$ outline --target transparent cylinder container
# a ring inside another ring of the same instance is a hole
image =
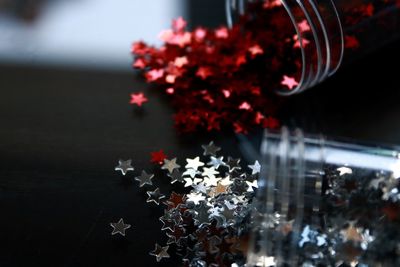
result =
[[[292,134],[285,128],[279,133],[265,133],[261,148],[261,158],[262,164],[258,191],[253,203],[251,235],[246,267],[247,266],[400,266],[400,165],[399,152],[395,149],[358,145],[329,140],[322,137],[307,137],[299,129]]]
[[[297,36],[299,53],[295,54],[300,58],[296,59],[298,67],[293,75],[299,83],[293,88],[287,88],[283,86],[276,91],[283,95],[289,95],[301,92],[318,84],[336,72],[342,63],[350,61],[395,39],[400,36],[400,0],[272,0],[226,0],[227,25],[232,25],[235,20],[235,15],[241,15],[251,12],[257,16],[257,11],[251,8],[255,3],[264,2],[259,8],[270,8],[280,13],[283,9],[288,17],[287,23],[291,23],[293,28],[293,34]]]

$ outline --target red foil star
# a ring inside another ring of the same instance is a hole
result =
[[[167,157],[164,152],[163,150],[158,150],[160,151],[152,152],[151,153],[151,160],[150,160],[151,162],[157,164],[161,164],[159,165],[163,164],[165,159],[167,159]]]
[[[133,93],[132,95],[131,93],[131,99],[130,104],[133,104],[139,106],[139,107],[143,105],[142,104],[148,101],[148,100],[144,95],[143,93],[136,93],[138,94]]]

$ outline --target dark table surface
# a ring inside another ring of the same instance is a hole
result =
[[[223,149],[226,155],[241,156],[238,141],[235,135],[227,133],[210,135],[204,134],[181,136],[174,130],[172,118],[173,111],[164,99],[131,72],[122,73],[10,66],[0,66],[0,243],[0,266],[175,266],[173,258],[156,265],[155,258],[148,255],[156,242],[163,244],[166,240],[160,229],[162,223],[157,219],[162,213],[161,207],[145,204],[146,194],[132,181],[133,175],[144,169],[151,171],[150,152],[162,149],[170,156],[177,156],[181,162],[187,157],[193,157],[201,152],[200,145],[214,139]],[[301,127],[311,133],[321,132],[330,136],[341,136],[366,141],[400,144],[400,85],[398,64],[400,60],[399,43],[395,43],[350,66],[345,67],[331,79],[310,91],[288,99],[282,116],[284,123],[292,127]],[[147,90],[150,100],[141,110],[134,109],[128,103],[130,93],[137,90]],[[124,178],[113,170],[119,158],[132,158],[135,172]],[[126,238],[110,235],[111,229],[109,224],[122,218],[133,227],[127,231]],[[157,182],[166,193],[170,188],[166,182],[158,179]],[[249,135],[250,140],[257,140],[260,130]]]

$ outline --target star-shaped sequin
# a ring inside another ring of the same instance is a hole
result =
[[[171,179],[171,184],[173,184],[177,182],[183,183],[186,181],[184,181],[182,173],[177,169],[174,169],[172,173],[168,173],[168,175]]]
[[[259,173],[260,173],[261,167],[261,166],[258,161],[257,159],[253,165],[248,165],[248,166],[252,171],[252,175]]]
[[[186,159],[187,163],[185,167],[186,168],[188,169],[192,169],[197,170],[199,167],[204,166],[204,163],[200,161],[200,157],[197,157],[193,159],[188,158]]]
[[[208,145],[202,145],[202,147],[204,151],[203,155],[206,156],[216,156],[216,153],[221,150],[221,148],[216,146],[212,140]]]
[[[165,195],[161,194],[159,188],[157,188],[153,191],[148,191],[146,192],[148,196],[147,200],[145,201],[149,203],[152,202],[158,205],[160,204],[160,200],[165,198]]]
[[[139,181],[139,187],[143,187],[145,185],[152,185],[152,179],[154,176],[153,174],[149,174],[144,170],[143,170],[140,176],[136,177],[135,178],[136,181]]]
[[[212,156],[211,155],[210,160],[207,164],[210,166],[212,166],[216,169],[217,169],[221,166],[225,166],[226,165],[224,161],[223,160],[223,156],[219,157],[216,157]]]
[[[118,166],[115,167],[115,171],[122,171],[120,172],[124,175],[126,175],[128,171],[133,171],[134,169],[131,164],[132,162],[132,160],[128,160],[124,161],[125,160],[119,160],[119,162]]]
[[[177,159],[178,158],[174,158],[170,160],[166,159],[165,158],[164,163],[161,168],[162,169],[168,170],[169,173],[172,173],[174,170],[179,168],[181,166],[176,163]]]
[[[164,258],[168,258],[171,256],[168,253],[169,245],[162,247],[156,243],[155,245],[155,249],[151,252],[149,254],[156,257],[157,262],[159,262]]]
[[[281,80],[281,85],[287,86],[290,90],[297,86],[298,84],[298,82],[292,77],[291,77],[284,75],[283,78],[282,82]]]
[[[135,93],[131,94],[131,97],[130,104],[133,104],[139,106],[139,107],[143,105],[142,104],[148,101],[148,100],[143,93]]]
[[[110,223],[110,225],[113,229],[111,233],[111,235],[119,234],[123,236],[125,236],[125,234],[126,230],[130,228],[132,226],[128,224],[125,224],[122,218],[116,223]]]

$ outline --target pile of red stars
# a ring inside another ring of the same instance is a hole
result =
[[[248,4],[246,14],[240,18],[232,28],[222,27],[216,29],[196,28],[192,31],[186,31],[187,22],[181,18],[174,20],[171,29],[163,31],[159,36],[165,44],[158,48],[139,42],[133,43],[131,51],[134,56],[133,67],[140,70],[148,82],[156,84],[168,95],[175,110],[175,124],[182,132],[191,132],[201,129],[209,131],[233,128],[236,133],[246,133],[255,127],[274,128],[280,127],[276,116],[283,100],[274,94],[274,90],[279,88],[291,90],[297,86],[301,75],[301,55],[300,44],[292,24],[280,0],[258,1]],[[393,5],[399,7],[400,0],[386,0],[370,1],[358,0],[357,4],[344,1],[337,3],[339,10],[343,11],[344,24],[346,28],[358,29],[362,32],[364,27],[352,27],[375,14],[377,9]],[[353,51],[361,46],[356,30],[345,36],[345,48]],[[131,103],[140,106],[148,100],[143,93],[131,94]],[[301,33],[311,34],[310,26],[305,20],[297,25]],[[301,44],[305,47],[311,42],[304,37]]]
[[[274,117],[281,101],[273,92],[273,88],[285,86],[290,90],[297,85],[300,63],[300,53],[293,27],[285,14],[282,6],[278,4],[265,5],[253,6],[255,12],[259,12],[258,16],[243,16],[230,30],[226,27],[221,27],[214,30],[198,27],[191,32],[186,30],[187,22],[181,18],[174,20],[171,29],[163,31],[159,36],[165,43],[162,47],[157,48],[138,41],[132,45],[132,52],[135,58],[133,66],[142,71],[147,82],[156,84],[169,95],[175,110],[175,124],[182,132],[190,132],[202,129],[209,131],[231,128],[238,133],[245,133],[257,126],[272,128],[279,128],[279,121]],[[147,100],[142,93],[133,94],[131,103],[140,105]]]

